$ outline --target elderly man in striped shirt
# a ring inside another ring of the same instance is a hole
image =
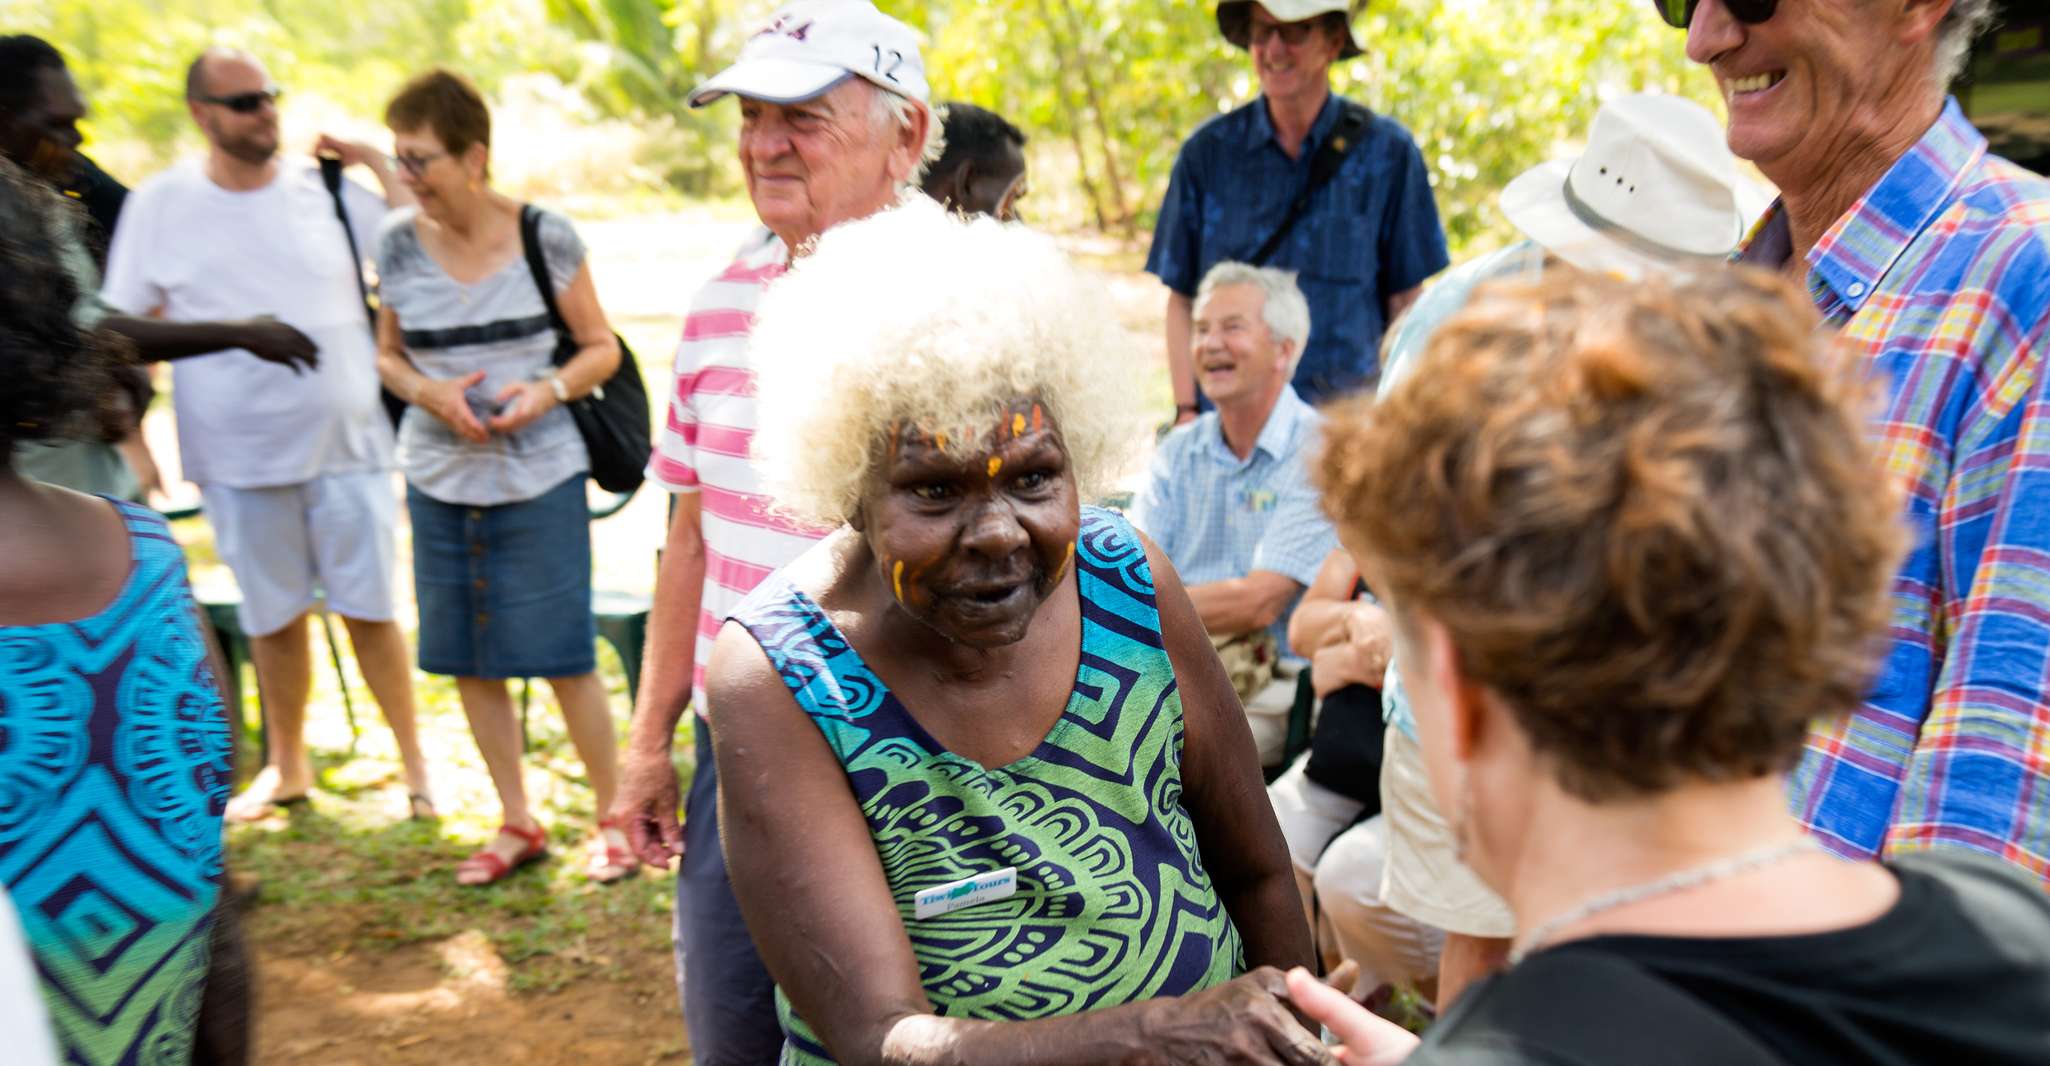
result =
[[[1686,27],[1688,56],[1710,68],[1729,101],[1728,145],[1781,187],[1782,196],[1757,227],[1739,258],[1804,280],[1829,327],[1871,361],[1884,399],[1874,425],[1893,470],[1905,479],[1916,545],[1895,582],[1893,640],[1881,674],[1860,712],[1817,728],[1793,782],[1795,808],[1825,845],[1854,858],[1936,848],[1971,848],[2001,857],[2050,884],[2050,446],[2050,184],[1995,156],[1945,93],[1992,14],[1991,0],[1660,0],[1669,23]]]
[[[729,611],[761,580],[827,532],[799,527],[774,514],[747,456],[755,419],[753,372],[745,354],[755,307],[764,289],[814,237],[832,226],[872,214],[891,203],[927,159],[932,121],[923,66],[913,31],[864,2],[802,0],[784,7],[745,46],[737,62],[693,91],[693,107],[736,95],[741,113],[740,156],[747,188],[764,230],[692,300],[676,359],[674,395],[647,476],[676,496],[658,579],[621,793],[615,808],[642,860],[657,866],[680,854],[675,939],[678,980],[694,1061],[701,1066],[774,1062],[781,1044],[769,978],[753,948],[727,878],[717,832],[715,773],[705,729],[696,729],[696,772],[679,826],[679,786],[670,756],[676,727],[690,701],[702,701],[703,671],[713,638]]]

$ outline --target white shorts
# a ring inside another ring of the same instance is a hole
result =
[[[306,483],[253,489],[201,484],[202,510],[216,537],[217,550],[235,576],[241,595],[240,622],[250,637],[276,633],[312,608],[324,593],[329,609],[349,619],[384,622],[394,619],[394,589],[396,496],[389,471],[368,471],[321,476]]]
[[[1385,736],[1381,791],[1388,832],[1388,855],[1381,896],[1388,906],[1427,925],[1473,937],[1507,938],[1515,933],[1515,922],[1507,904],[1458,858],[1452,827],[1441,814],[1432,795],[1419,745],[1392,724]]]

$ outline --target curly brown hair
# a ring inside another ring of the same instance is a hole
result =
[[[1433,336],[1413,374],[1377,404],[1361,399],[1331,412],[1317,472],[1325,506],[1369,577],[1405,617],[1419,612],[1446,626],[1465,675],[1498,694],[1568,791],[1590,801],[1654,794],[1689,780],[1733,781],[1786,771],[1797,758],[1811,717],[1853,707],[1873,672],[1890,606],[1889,583],[1907,544],[1899,491],[1866,439],[1867,386],[1846,354],[1818,343],[1807,297],[1782,278],[1739,268],[1679,283],[1625,282],[1560,267],[1534,283],[1485,287]]]
[[[48,187],[5,160],[0,160],[0,380],[0,463],[6,463],[18,441],[95,437],[114,439],[127,430],[121,392],[113,372],[132,357],[127,342],[109,333],[80,329],[72,316],[81,296],[81,282],[65,264],[65,249],[78,250],[78,210]]]

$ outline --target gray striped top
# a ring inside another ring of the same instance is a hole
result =
[[[523,255],[470,286],[456,282],[422,247],[415,226],[416,208],[391,211],[379,234],[377,257],[381,300],[397,314],[406,353],[421,372],[432,379],[456,379],[483,369],[487,377],[470,394],[490,402],[510,382],[543,378],[551,367],[555,341],[544,304]],[[589,466],[588,455],[569,411],[558,406],[522,430],[508,435],[495,433],[484,443],[465,442],[441,418],[414,406],[403,415],[398,440],[398,462],[409,483],[425,495],[447,503],[474,506],[502,505],[534,499]],[[584,263],[586,249],[566,216],[543,209],[539,227],[543,256],[559,299]]]

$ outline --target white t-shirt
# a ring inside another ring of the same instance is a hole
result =
[[[7,1062],[22,1066],[56,1066],[58,1061],[45,1007],[42,988],[13,906],[4,888],[0,886],[0,1039],[5,1039]]]
[[[209,321],[270,315],[304,332],[319,347],[317,371],[298,372],[237,349],[174,362],[173,395],[183,473],[192,482],[247,489],[297,484],[328,474],[392,468],[392,431],[380,406],[374,344],[351,265],[350,248],[318,170],[308,163],[285,162],[271,185],[245,193],[225,190],[210,180],[198,161],[185,162],[148,180],[128,197],[114,235],[102,295],[108,304],[134,315],[157,312],[170,321]],[[360,255],[370,256],[386,205],[356,183],[344,182],[344,196]]]

